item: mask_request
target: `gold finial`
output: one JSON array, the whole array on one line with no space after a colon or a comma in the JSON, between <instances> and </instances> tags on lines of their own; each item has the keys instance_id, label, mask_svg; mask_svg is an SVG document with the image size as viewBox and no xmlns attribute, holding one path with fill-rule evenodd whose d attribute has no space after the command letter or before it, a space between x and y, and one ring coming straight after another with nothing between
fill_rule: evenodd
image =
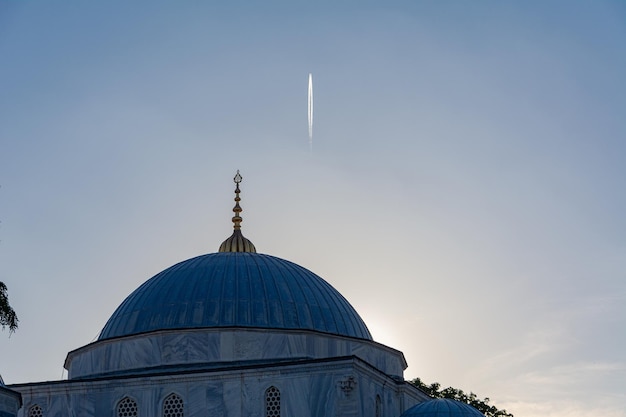
<instances>
[{"instance_id":1,"label":"gold finial","mask_svg":"<svg viewBox=\"0 0 626 417\"><path fill-rule=\"evenodd\" d=\"M240 192L239 185L242 181L242 177L237 169L237 173L234 178L234 182L236 183L236 187L235 192L236 196L234 200L236 203L232 211L236 214L232 219L234 226L234 230L241 230L241 225L242 219L239 214L242 210L239 204L241 200L239 196Z\"/></svg>"},{"instance_id":2,"label":"gold finial","mask_svg":"<svg viewBox=\"0 0 626 417\"><path fill-rule=\"evenodd\" d=\"M236 185L235 192L235 205L233 209L235 215L232 219L234 226L233 234L220 245L219 252L249 252L256 253L255 246L241 234L241 223L243 220L239 214L243 211L239 203L241 201L239 185L243 179L238 169L234 179Z\"/></svg>"}]
</instances>

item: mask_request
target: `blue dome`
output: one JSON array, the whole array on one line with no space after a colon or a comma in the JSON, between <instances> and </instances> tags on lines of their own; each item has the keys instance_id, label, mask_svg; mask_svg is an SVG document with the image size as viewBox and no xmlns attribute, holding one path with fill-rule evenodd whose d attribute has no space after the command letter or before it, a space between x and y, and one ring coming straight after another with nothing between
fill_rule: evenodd
<instances>
[{"instance_id":1,"label":"blue dome","mask_svg":"<svg viewBox=\"0 0 626 417\"><path fill-rule=\"evenodd\" d=\"M268 255L240 252L224 252L204 255L181 262L152 277L126 298L107 322L98 339L102 340L160 330L174 329L217 328L233 327L275 329L303 329L363 339L372 340L366 325L346 299L328 283L310 271L291 262Z\"/></svg>"},{"instance_id":2,"label":"blue dome","mask_svg":"<svg viewBox=\"0 0 626 417\"><path fill-rule=\"evenodd\" d=\"M400 417L484 417L484 415L475 408L465 403L450 399L434 399L416 405L404 412Z\"/></svg>"}]
</instances>

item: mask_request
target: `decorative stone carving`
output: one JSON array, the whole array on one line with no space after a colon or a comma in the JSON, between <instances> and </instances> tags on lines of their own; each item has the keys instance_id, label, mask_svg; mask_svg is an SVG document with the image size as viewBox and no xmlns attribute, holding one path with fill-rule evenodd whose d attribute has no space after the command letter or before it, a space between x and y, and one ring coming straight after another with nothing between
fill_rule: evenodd
<instances>
[{"instance_id":1,"label":"decorative stone carving","mask_svg":"<svg viewBox=\"0 0 626 417\"><path fill-rule=\"evenodd\" d=\"M354 377L352 376L348 376L344 379L339 381L339 385L343 393L347 396L349 396L352 391L355 387L357 383Z\"/></svg>"}]
</instances>

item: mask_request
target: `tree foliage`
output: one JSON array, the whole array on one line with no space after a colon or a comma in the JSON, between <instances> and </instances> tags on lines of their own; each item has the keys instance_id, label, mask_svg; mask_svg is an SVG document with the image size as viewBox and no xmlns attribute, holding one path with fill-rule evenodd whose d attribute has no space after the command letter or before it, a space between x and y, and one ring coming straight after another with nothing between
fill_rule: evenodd
<instances>
[{"instance_id":1,"label":"tree foliage","mask_svg":"<svg viewBox=\"0 0 626 417\"><path fill-rule=\"evenodd\" d=\"M17 316L15 312L9 303L6 285L0 281L0 325L3 331L7 326L10 333L14 332L18 326L18 320Z\"/></svg>"},{"instance_id":2,"label":"tree foliage","mask_svg":"<svg viewBox=\"0 0 626 417\"><path fill-rule=\"evenodd\" d=\"M442 389L440 384L436 382L429 385L425 384L419 377L409 382L428 394L430 396L434 398L444 398L456 400L468 404L472 406L482 413L487 417L513 417L513 414L509 413L505 410L499 410L494 406L489 404L490 400L489 398L480 399L471 391L468 395L462 390L450 387Z\"/></svg>"}]
</instances>

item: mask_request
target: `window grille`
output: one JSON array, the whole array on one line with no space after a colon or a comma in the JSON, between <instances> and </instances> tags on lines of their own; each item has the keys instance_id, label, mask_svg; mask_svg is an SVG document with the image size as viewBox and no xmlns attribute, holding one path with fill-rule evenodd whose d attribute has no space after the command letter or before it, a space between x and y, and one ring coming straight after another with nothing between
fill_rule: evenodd
<instances>
[{"instance_id":1,"label":"window grille","mask_svg":"<svg viewBox=\"0 0 626 417\"><path fill-rule=\"evenodd\" d=\"M164 400L163 407L163 417L184 417L184 404L182 398L176 394L171 394Z\"/></svg>"},{"instance_id":2,"label":"window grille","mask_svg":"<svg viewBox=\"0 0 626 417\"><path fill-rule=\"evenodd\" d=\"M266 390L266 401L265 399L266 407L266 417L281 417L280 406L280 391L276 387L272 386Z\"/></svg>"},{"instance_id":3,"label":"window grille","mask_svg":"<svg viewBox=\"0 0 626 417\"><path fill-rule=\"evenodd\" d=\"M138 417L138 410L137 403L129 397L125 397L125 398L121 400L118 404L117 409L117 417Z\"/></svg>"},{"instance_id":4,"label":"window grille","mask_svg":"<svg viewBox=\"0 0 626 417\"><path fill-rule=\"evenodd\" d=\"M38 405L34 405L29 408L28 417L42 417L43 415L43 413L42 408Z\"/></svg>"}]
</instances>

